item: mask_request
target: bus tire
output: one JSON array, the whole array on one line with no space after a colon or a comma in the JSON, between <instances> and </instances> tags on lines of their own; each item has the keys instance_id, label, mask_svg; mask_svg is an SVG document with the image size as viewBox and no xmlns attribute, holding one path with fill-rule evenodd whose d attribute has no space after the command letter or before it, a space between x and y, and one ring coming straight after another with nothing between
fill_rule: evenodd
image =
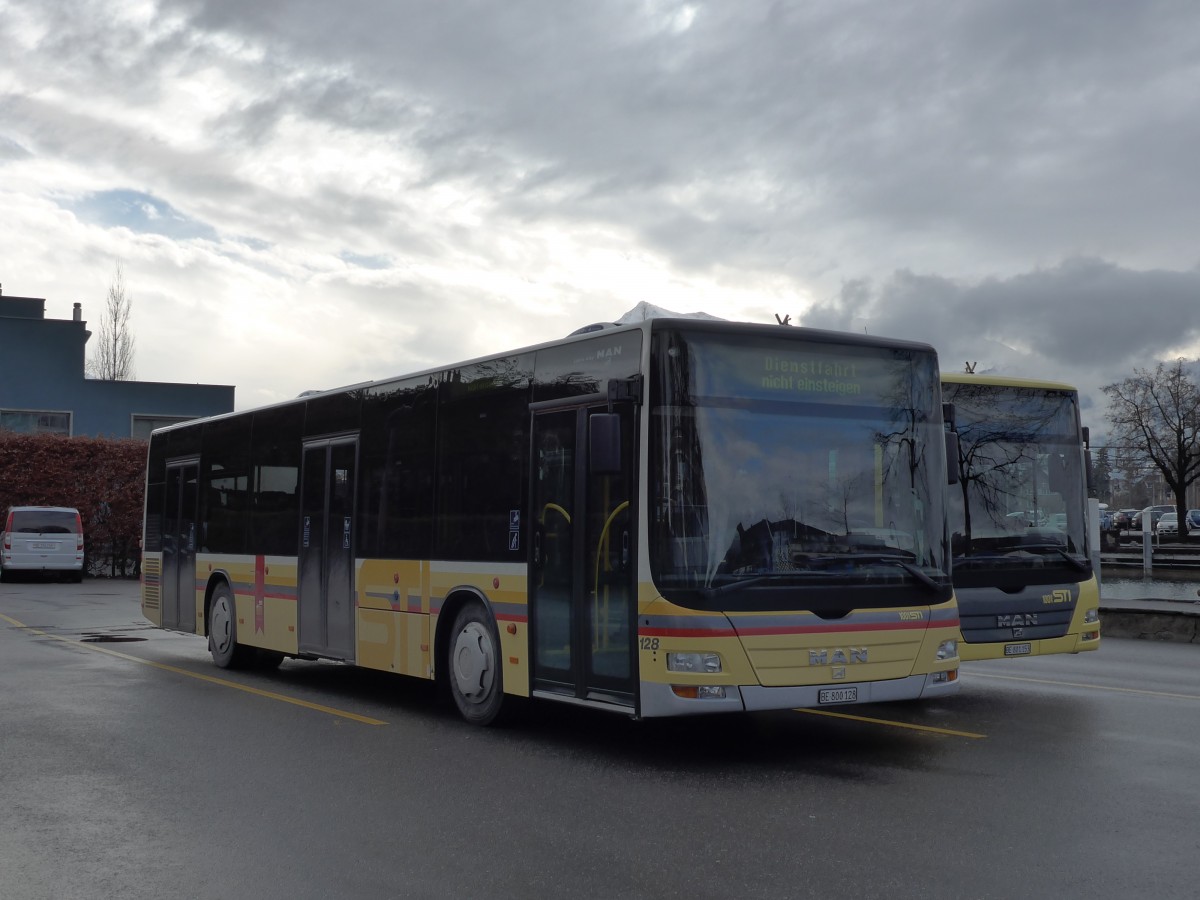
<instances>
[{"instance_id":1,"label":"bus tire","mask_svg":"<svg viewBox=\"0 0 1200 900\"><path fill-rule=\"evenodd\" d=\"M451 694L462 717L471 724L488 725L496 721L504 701L500 643L493 621L482 604L473 602L461 608L455 618L449 642L448 679Z\"/></svg>"},{"instance_id":2,"label":"bus tire","mask_svg":"<svg viewBox=\"0 0 1200 900\"><path fill-rule=\"evenodd\" d=\"M220 668L232 669L244 667L254 653L254 649L237 644L236 606L232 592L226 583L221 582L214 589L208 617L209 649L215 664Z\"/></svg>"}]
</instances>

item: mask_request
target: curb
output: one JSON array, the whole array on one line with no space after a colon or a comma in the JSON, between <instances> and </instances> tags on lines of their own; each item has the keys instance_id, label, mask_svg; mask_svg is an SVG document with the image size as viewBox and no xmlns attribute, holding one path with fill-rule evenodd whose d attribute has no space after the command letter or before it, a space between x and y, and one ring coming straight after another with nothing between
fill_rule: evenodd
<instances>
[{"instance_id":1,"label":"curb","mask_svg":"<svg viewBox=\"0 0 1200 900\"><path fill-rule=\"evenodd\" d=\"M1200 603L1174 603L1170 601L1152 601L1156 606L1152 609L1139 609L1134 604L1138 601L1127 601L1118 606L1102 605L1100 609L1101 631L1102 638L1122 638L1200 644Z\"/></svg>"}]
</instances>

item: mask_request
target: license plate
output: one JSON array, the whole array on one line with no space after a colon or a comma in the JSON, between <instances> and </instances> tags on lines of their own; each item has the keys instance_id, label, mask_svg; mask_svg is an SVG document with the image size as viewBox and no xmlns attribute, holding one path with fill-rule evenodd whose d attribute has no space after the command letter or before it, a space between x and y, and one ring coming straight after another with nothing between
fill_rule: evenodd
<instances>
[{"instance_id":1,"label":"license plate","mask_svg":"<svg viewBox=\"0 0 1200 900\"><path fill-rule=\"evenodd\" d=\"M1006 644L1004 648L1004 656L1014 656L1027 655L1031 654L1031 643L1018 643L1016 644Z\"/></svg>"},{"instance_id":2,"label":"license plate","mask_svg":"<svg viewBox=\"0 0 1200 900\"><path fill-rule=\"evenodd\" d=\"M818 697L819 704L826 704L849 703L857 701L857 687L846 687L842 688L825 689L819 690Z\"/></svg>"},{"instance_id":3,"label":"license plate","mask_svg":"<svg viewBox=\"0 0 1200 900\"><path fill-rule=\"evenodd\" d=\"M30 547L35 550L52 550L57 549L58 544L47 542L33 542Z\"/></svg>"}]
</instances>

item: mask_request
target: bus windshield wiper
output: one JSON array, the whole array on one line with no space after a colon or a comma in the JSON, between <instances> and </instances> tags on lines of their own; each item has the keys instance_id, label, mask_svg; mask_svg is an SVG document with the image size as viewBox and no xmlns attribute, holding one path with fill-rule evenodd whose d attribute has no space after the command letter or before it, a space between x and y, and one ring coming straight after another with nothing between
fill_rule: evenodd
<instances>
[{"instance_id":1,"label":"bus windshield wiper","mask_svg":"<svg viewBox=\"0 0 1200 900\"><path fill-rule=\"evenodd\" d=\"M724 583L717 586L707 586L702 590L709 595L719 595L743 588L757 586L767 583L777 584L786 582L793 579L800 581L808 580L813 576L825 573L802 570L790 570L771 573L763 573L744 577L732 576L723 576L730 579Z\"/></svg>"},{"instance_id":2,"label":"bus windshield wiper","mask_svg":"<svg viewBox=\"0 0 1200 900\"><path fill-rule=\"evenodd\" d=\"M919 567L909 560L902 556L891 554L874 554L852 553L844 557L856 561L865 561L898 567L910 574L923 585L932 591L939 592L944 588Z\"/></svg>"},{"instance_id":3,"label":"bus windshield wiper","mask_svg":"<svg viewBox=\"0 0 1200 900\"><path fill-rule=\"evenodd\" d=\"M823 564L830 567L837 564L851 564L869 562L900 568L912 576L924 586L932 591L941 592L944 586L940 584L913 562L915 555L863 553L848 552L839 554L806 559L804 563L811 568L816 564ZM815 571L829 571L826 567Z\"/></svg>"},{"instance_id":4,"label":"bus windshield wiper","mask_svg":"<svg viewBox=\"0 0 1200 900\"><path fill-rule=\"evenodd\" d=\"M1061 544L1053 543L1040 543L1038 544L1025 544L1013 549L1016 551L1025 551L1033 553L1057 553L1073 567L1082 572L1091 571L1089 562L1069 553Z\"/></svg>"},{"instance_id":5,"label":"bus windshield wiper","mask_svg":"<svg viewBox=\"0 0 1200 900\"><path fill-rule=\"evenodd\" d=\"M1087 561L1069 553L1064 549L1059 546L1056 550L1069 564L1078 570L1084 572L1090 571L1091 566Z\"/></svg>"}]
</instances>

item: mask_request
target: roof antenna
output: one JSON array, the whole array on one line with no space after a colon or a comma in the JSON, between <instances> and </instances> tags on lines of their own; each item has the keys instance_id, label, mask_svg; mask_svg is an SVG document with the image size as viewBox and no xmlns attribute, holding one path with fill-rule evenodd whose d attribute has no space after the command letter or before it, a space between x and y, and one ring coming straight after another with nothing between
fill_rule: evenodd
<instances>
[{"instance_id":1,"label":"roof antenna","mask_svg":"<svg viewBox=\"0 0 1200 900\"><path fill-rule=\"evenodd\" d=\"M966 361L965 366L965 374L975 374L977 362Z\"/></svg>"},{"instance_id":2,"label":"roof antenna","mask_svg":"<svg viewBox=\"0 0 1200 900\"><path fill-rule=\"evenodd\" d=\"M778 324L785 326L790 325L790 314L785 315L781 318L780 314L776 313L775 316Z\"/></svg>"}]
</instances>

